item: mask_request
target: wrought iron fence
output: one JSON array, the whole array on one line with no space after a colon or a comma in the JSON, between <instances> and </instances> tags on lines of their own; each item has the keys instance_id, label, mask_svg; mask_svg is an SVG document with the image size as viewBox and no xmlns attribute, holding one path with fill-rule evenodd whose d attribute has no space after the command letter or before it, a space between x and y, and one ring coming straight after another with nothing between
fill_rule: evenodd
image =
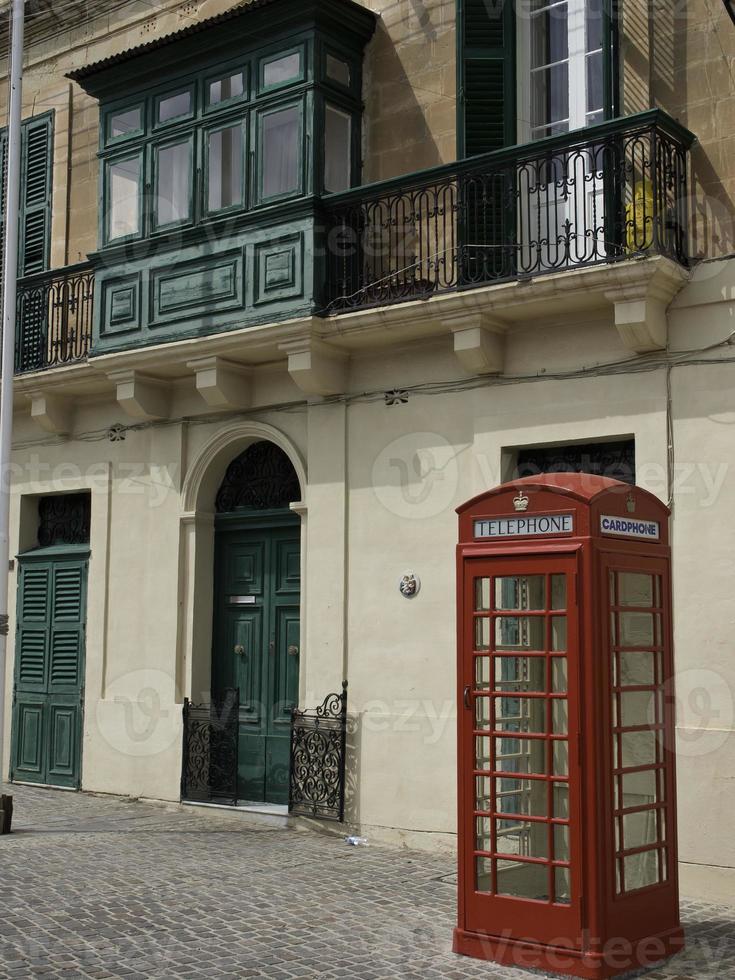
<instances>
[{"instance_id":1,"label":"wrought iron fence","mask_svg":"<svg viewBox=\"0 0 735 980\"><path fill-rule=\"evenodd\" d=\"M325 240L327 255L326 314L432 296L437 293L658 253L686 266L688 262L688 152L695 137L663 112L655 110L517 147L512 147L447 166L326 197Z\"/></svg>"},{"instance_id":2,"label":"wrought iron fence","mask_svg":"<svg viewBox=\"0 0 735 980\"><path fill-rule=\"evenodd\" d=\"M19 279L18 284L16 322L16 373L38 370L79 360L86 357L89 349L92 331L94 290L94 273L91 265L81 264Z\"/></svg>"},{"instance_id":3,"label":"wrought iron fence","mask_svg":"<svg viewBox=\"0 0 735 980\"><path fill-rule=\"evenodd\" d=\"M181 791L181 800L237 804L239 721L239 689L226 689L222 692L212 693L210 702L195 704L185 698L183 710L183 749Z\"/></svg>"},{"instance_id":4,"label":"wrought iron fence","mask_svg":"<svg viewBox=\"0 0 735 980\"><path fill-rule=\"evenodd\" d=\"M344 820L347 717L347 681L343 681L341 693L328 694L321 706L312 710L294 710L292 714L289 806L290 813L338 821Z\"/></svg>"}]
</instances>

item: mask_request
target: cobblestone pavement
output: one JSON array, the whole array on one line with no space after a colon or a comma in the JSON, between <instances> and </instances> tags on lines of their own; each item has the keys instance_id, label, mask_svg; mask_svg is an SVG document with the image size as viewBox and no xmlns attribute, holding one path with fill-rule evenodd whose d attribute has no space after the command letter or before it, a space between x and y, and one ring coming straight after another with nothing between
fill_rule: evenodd
<instances>
[{"instance_id":1,"label":"cobblestone pavement","mask_svg":"<svg viewBox=\"0 0 735 980\"><path fill-rule=\"evenodd\" d=\"M0 839L0 978L30 977L155 978L357 978L375 980L383 978L517 980L530 974L456 956L450 950L455 911L455 879L452 859L374 846L352 848L336 837L245 824L236 817L194 808L172 809L127 800L15 786L14 834ZM647 975L652 980L694 980L735 977L735 910L685 901L683 910L688 940L688 950Z\"/></svg>"}]
</instances>

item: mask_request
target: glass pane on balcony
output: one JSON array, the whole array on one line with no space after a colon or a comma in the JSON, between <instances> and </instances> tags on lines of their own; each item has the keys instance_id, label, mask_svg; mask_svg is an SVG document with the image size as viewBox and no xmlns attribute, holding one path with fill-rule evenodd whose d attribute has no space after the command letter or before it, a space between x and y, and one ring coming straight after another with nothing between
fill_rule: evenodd
<instances>
[{"instance_id":1,"label":"glass pane on balcony","mask_svg":"<svg viewBox=\"0 0 735 980\"><path fill-rule=\"evenodd\" d=\"M497 862L498 894L543 901L549 901L549 873L548 866L503 860Z\"/></svg>"},{"instance_id":2,"label":"glass pane on balcony","mask_svg":"<svg viewBox=\"0 0 735 980\"><path fill-rule=\"evenodd\" d=\"M534 0L531 22L531 68L538 68L568 59L569 54L568 39L568 2L544 2L544 0Z\"/></svg>"},{"instance_id":3,"label":"glass pane on balcony","mask_svg":"<svg viewBox=\"0 0 735 980\"><path fill-rule=\"evenodd\" d=\"M503 616L495 619L495 637L496 651L511 651L521 649L544 651L546 647L545 632L546 620L541 617L529 617Z\"/></svg>"},{"instance_id":4,"label":"glass pane on balcony","mask_svg":"<svg viewBox=\"0 0 735 980\"><path fill-rule=\"evenodd\" d=\"M495 657L495 689L500 691L517 692L544 692L546 688L546 659L542 657Z\"/></svg>"},{"instance_id":5,"label":"glass pane on balcony","mask_svg":"<svg viewBox=\"0 0 735 980\"><path fill-rule=\"evenodd\" d=\"M209 104L213 105L228 101L242 96L244 92L244 77L243 72L238 72L213 81L209 82Z\"/></svg>"},{"instance_id":6,"label":"glass pane on balcony","mask_svg":"<svg viewBox=\"0 0 735 980\"><path fill-rule=\"evenodd\" d=\"M324 184L326 192L338 192L348 189L351 185L351 148L352 126L351 116L328 104L325 111L325 169Z\"/></svg>"},{"instance_id":7,"label":"glass pane on balcony","mask_svg":"<svg viewBox=\"0 0 735 980\"><path fill-rule=\"evenodd\" d=\"M301 57L299 52L295 52L288 55L266 62L263 67L263 84L267 87L284 84L290 81L298 79L301 73Z\"/></svg>"},{"instance_id":8,"label":"glass pane on balcony","mask_svg":"<svg viewBox=\"0 0 735 980\"><path fill-rule=\"evenodd\" d=\"M298 190L300 184L299 173L301 160L300 147L300 126L301 114L298 107L294 106L267 114L261 117L262 136L261 183L263 197L267 198L292 193Z\"/></svg>"},{"instance_id":9,"label":"glass pane on balcony","mask_svg":"<svg viewBox=\"0 0 735 980\"><path fill-rule=\"evenodd\" d=\"M523 576L499 577L495 579L495 609L500 610L539 611L545 609L545 578L542 574L541 575Z\"/></svg>"},{"instance_id":10,"label":"glass pane on balcony","mask_svg":"<svg viewBox=\"0 0 735 980\"><path fill-rule=\"evenodd\" d=\"M348 63L328 53L326 59L326 73L328 78L348 88L351 83L351 71Z\"/></svg>"},{"instance_id":11,"label":"glass pane on balcony","mask_svg":"<svg viewBox=\"0 0 735 980\"><path fill-rule=\"evenodd\" d=\"M109 138L114 139L126 136L141 130L142 126L142 111L140 107L136 107L113 115L109 117Z\"/></svg>"},{"instance_id":12,"label":"glass pane on balcony","mask_svg":"<svg viewBox=\"0 0 735 980\"><path fill-rule=\"evenodd\" d=\"M185 91L163 99L158 103L158 122L162 123L172 119L189 115L191 112L191 91Z\"/></svg>"},{"instance_id":13,"label":"glass pane on balcony","mask_svg":"<svg viewBox=\"0 0 735 980\"><path fill-rule=\"evenodd\" d=\"M158 148L157 169L157 200L156 204L157 224L161 225L188 220L190 216L191 200L191 152L190 145L188 141Z\"/></svg>"},{"instance_id":14,"label":"glass pane on balcony","mask_svg":"<svg viewBox=\"0 0 735 980\"><path fill-rule=\"evenodd\" d=\"M496 821L496 835L497 851L502 854L549 859L549 832L547 823L539 823L502 819Z\"/></svg>"},{"instance_id":15,"label":"glass pane on balcony","mask_svg":"<svg viewBox=\"0 0 735 980\"><path fill-rule=\"evenodd\" d=\"M569 85L568 66L566 62L534 71L531 77L531 116L533 136L539 137L567 131L569 115Z\"/></svg>"},{"instance_id":16,"label":"glass pane on balcony","mask_svg":"<svg viewBox=\"0 0 735 980\"><path fill-rule=\"evenodd\" d=\"M109 215L109 236L110 240L140 233L139 219L140 211L139 205L140 193L140 159L137 157L129 160L119 161L110 165L108 173Z\"/></svg>"},{"instance_id":17,"label":"glass pane on balcony","mask_svg":"<svg viewBox=\"0 0 735 980\"><path fill-rule=\"evenodd\" d=\"M208 209L214 211L242 204L243 198L243 134L240 124L223 129L209 132L208 167Z\"/></svg>"}]
</instances>

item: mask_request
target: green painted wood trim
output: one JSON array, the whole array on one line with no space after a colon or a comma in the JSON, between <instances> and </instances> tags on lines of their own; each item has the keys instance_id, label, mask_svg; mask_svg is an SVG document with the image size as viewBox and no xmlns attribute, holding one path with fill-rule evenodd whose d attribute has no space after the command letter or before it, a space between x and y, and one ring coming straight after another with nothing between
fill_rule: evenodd
<instances>
[{"instance_id":1,"label":"green painted wood trim","mask_svg":"<svg viewBox=\"0 0 735 980\"><path fill-rule=\"evenodd\" d=\"M30 562L67 559L72 560L82 560L90 557L91 551L89 544L59 544L47 547L37 547L17 554L16 558L21 562L26 563Z\"/></svg>"},{"instance_id":2,"label":"green painted wood trim","mask_svg":"<svg viewBox=\"0 0 735 980\"><path fill-rule=\"evenodd\" d=\"M300 525L301 520L300 516L292 511L283 509L275 510L237 511L215 515L215 528L221 528L231 531L241 530L254 531L279 527L288 527Z\"/></svg>"}]
</instances>

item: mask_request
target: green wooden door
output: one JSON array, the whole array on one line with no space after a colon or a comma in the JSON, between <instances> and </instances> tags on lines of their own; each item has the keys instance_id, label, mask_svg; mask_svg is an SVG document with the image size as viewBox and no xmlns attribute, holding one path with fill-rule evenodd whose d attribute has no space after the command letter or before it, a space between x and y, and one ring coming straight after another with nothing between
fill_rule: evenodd
<instances>
[{"instance_id":1,"label":"green wooden door","mask_svg":"<svg viewBox=\"0 0 735 980\"><path fill-rule=\"evenodd\" d=\"M19 559L11 776L15 780L78 788L80 784L86 605L87 557L77 549L48 548Z\"/></svg>"},{"instance_id":2,"label":"green wooden door","mask_svg":"<svg viewBox=\"0 0 735 980\"><path fill-rule=\"evenodd\" d=\"M298 699L300 604L300 527L290 514L268 518L261 516L251 526L238 515L222 515L217 522L215 557L215 592L212 688L238 687L240 691L240 719L238 797L243 800L288 803L290 732L291 711Z\"/></svg>"}]
</instances>

